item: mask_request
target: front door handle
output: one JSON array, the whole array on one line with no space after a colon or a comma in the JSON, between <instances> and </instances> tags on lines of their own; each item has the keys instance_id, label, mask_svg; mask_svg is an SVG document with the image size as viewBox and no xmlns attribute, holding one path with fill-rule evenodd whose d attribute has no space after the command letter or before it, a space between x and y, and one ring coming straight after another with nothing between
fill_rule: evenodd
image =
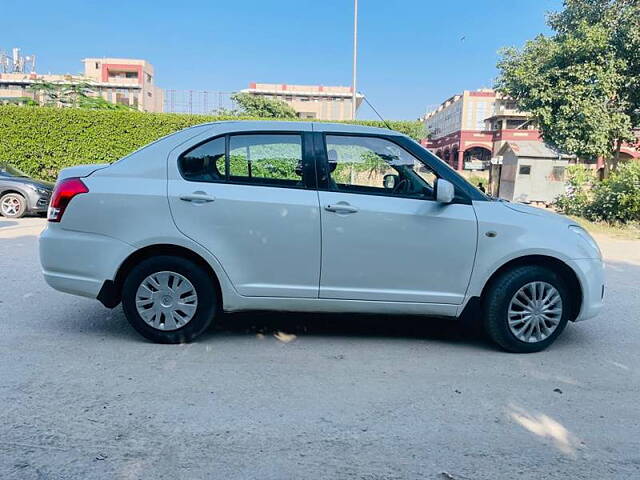
<instances>
[{"instance_id":1,"label":"front door handle","mask_svg":"<svg viewBox=\"0 0 640 480\"><path fill-rule=\"evenodd\" d=\"M331 212L346 214L352 213L356 213L359 211L357 207L352 206L347 203L343 202L338 202L338 203L330 205L325 206L325 210Z\"/></svg>"},{"instance_id":2,"label":"front door handle","mask_svg":"<svg viewBox=\"0 0 640 480\"><path fill-rule=\"evenodd\" d=\"M204 192L198 191L191 194L184 195L180 196L180 200L193 203L198 204L213 202L215 199L215 197L208 195Z\"/></svg>"}]
</instances>

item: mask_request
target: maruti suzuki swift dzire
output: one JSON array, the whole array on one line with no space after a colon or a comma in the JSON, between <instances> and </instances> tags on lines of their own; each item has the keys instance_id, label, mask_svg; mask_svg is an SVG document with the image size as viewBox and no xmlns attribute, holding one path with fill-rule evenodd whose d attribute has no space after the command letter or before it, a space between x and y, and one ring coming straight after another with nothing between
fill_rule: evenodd
<instances>
[{"instance_id":1,"label":"maruti suzuki swift dzire","mask_svg":"<svg viewBox=\"0 0 640 480\"><path fill-rule=\"evenodd\" d=\"M121 303L128 321L142 336L160 343L190 342L204 331L222 311L258 310L385 313L460 318L469 314L481 320L490 339L511 352L536 352L548 347L570 322L594 317L602 308L604 291L603 259L597 244L585 230L568 218L528 206L496 200L480 192L438 158L406 136L390 130L351 125L304 122L229 122L206 123L169 135L109 165L87 165L62 169L49 205L48 225L40 237L41 262L47 283L59 291L95 298L111 309Z\"/></svg>"}]
</instances>

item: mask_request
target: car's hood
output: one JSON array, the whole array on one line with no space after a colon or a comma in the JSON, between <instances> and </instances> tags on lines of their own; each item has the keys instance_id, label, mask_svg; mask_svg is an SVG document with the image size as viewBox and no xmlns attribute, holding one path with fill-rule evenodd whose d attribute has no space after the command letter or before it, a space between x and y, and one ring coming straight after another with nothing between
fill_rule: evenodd
<instances>
[{"instance_id":1,"label":"car's hood","mask_svg":"<svg viewBox=\"0 0 640 480\"><path fill-rule=\"evenodd\" d=\"M2 181L7 181L18 184L27 185L32 185L36 187L48 190L52 190L54 185L53 183L48 182L34 179L30 178L20 177L2 177Z\"/></svg>"},{"instance_id":2,"label":"car's hood","mask_svg":"<svg viewBox=\"0 0 640 480\"><path fill-rule=\"evenodd\" d=\"M520 213L538 216L565 223L575 223L568 218L564 216L548 210L527 205L519 203L505 202L501 202L504 206Z\"/></svg>"}]
</instances>

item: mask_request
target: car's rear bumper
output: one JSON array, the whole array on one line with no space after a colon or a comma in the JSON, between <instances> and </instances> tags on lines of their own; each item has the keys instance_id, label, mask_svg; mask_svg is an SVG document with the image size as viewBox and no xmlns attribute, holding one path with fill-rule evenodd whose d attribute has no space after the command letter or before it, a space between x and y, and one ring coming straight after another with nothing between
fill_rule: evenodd
<instances>
[{"instance_id":1,"label":"car's rear bumper","mask_svg":"<svg viewBox=\"0 0 640 480\"><path fill-rule=\"evenodd\" d=\"M45 280L52 287L57 290L68 293L96 299L105 281L113 279L122 261L134 251L133 247L121 241L101 235L66 230L57 224L49 224L40 237L40 259Z\"/></svg>"},{"instance_id":2,"label":"car's rear bumper","mask_svg":"<svg viewBox=\"0 0 640 480\"><path fill-rule=\"evenodd\" d=\"M574 268L579 278L582 290L582 303L579 314L575 320L580 321L594 317L599 314L603 307L605 283L604 265L602 259L581 259L572 261Z\"/></svg>"}]
</instances>

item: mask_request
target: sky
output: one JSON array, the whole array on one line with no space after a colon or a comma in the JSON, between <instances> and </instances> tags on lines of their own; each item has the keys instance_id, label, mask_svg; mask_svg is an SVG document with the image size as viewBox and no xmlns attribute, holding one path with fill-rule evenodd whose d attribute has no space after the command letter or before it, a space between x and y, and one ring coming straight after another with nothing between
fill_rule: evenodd
<instances>
[{"instance_id":1,"label":"sky","mask_svg":"<svg viewBox=\"0 0 640 480\"><path fill-rule=\"evenodd\" d=\"M229 92L248 87L249 82L337 85L350 85L352 72L353 0L221 0L157 1L140 0L120 1L66 0L62 2L1 0L0 7L4 20L0 29L0 50L10 51L14 47L21 47L24 54L36 54L38 73L80 73L83 67L80 59L88 57L145 58L154 65L157 85L164 89L205 90ZM545 20L546 12L560 10L562 0L359 0L358 91L362 92L386 119L414 119L460 91L493 86L500 47L519 46L540 33L549 33ZM359 110L358 119L375 119L375 114L366 105Z\"/></svg>"}]
</instances>

